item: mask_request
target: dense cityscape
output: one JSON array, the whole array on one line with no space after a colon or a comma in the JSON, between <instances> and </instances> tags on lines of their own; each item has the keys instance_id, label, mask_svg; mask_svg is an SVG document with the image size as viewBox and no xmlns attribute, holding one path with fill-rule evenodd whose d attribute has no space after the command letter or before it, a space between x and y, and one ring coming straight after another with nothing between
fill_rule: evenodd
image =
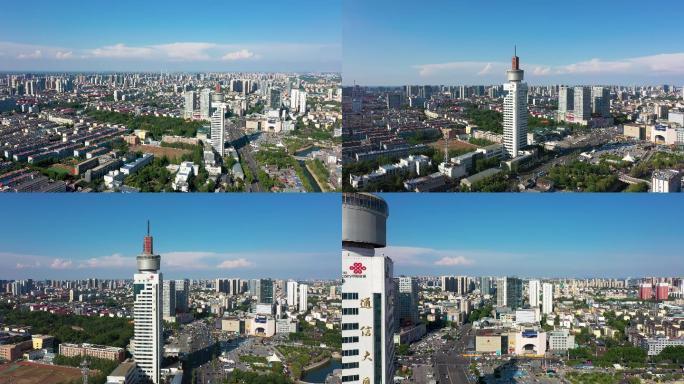
<instances>
[{"instance_id":1,"label":"dense cityscape","mask_svg":"<svg viewBox=\"0 0 684 384\"><path fill-rule=\"evenodd\" d=\"M199 191L286 191L307 192L334 191L340 187L341 175L340 147L341 123L339 74L250 73L12 73L0 77L0 137L0 190L11 192L87 192L110 191L124 192Z\"/></svg>"},{"instance_id":2,"label":"dense cityscape","mask_svg":"<svg viewBox=\"0 0 684 384\"><path fill-rule=\"evenodd\" d=\"M416 191L546 192L553 191L580 192L680 192L684 157L684 87L669 85L625 86L617 85L526 85L519 57L515 54L504 85L463 85L457 86L407 85L403 87L343 87L343 182L346 191Z\"/></svg>"},{"instance_id":3,"label":"dense cityscape","mask_svg":"<svg viewBox=\"0 0 684 384\"><path fill-rule=\"evenodd\" d=\"M392 255L379 254L386 245L386 223L390 208L383 198L368 194L344 193L343 199L342 274L342 382L382 383L387 382L418 383L568 383L631 383L681 380L684 357L683 309L684 299L684 277L604 278L533 278L453 275L437 276L395 276Z\"/></svg>"},{"instance_id":4,"label":"dense cityscape","mask_svg":"<svg viewBox=\"0 0 684 384\"><path fill-rule=\"evenodd\" d=\"M2 281L2 339L0 359L15 366L7 377L36 383L55 374L61 382L80 382L80 377L88 377L90 383L178 383L243 382L286 383L301 380L314 383L339 383L340 336L339 332L340 310L339 282L330 280L297 281L267 278L251 279L230 278L166 280L160 270L160 255L154 253L153 237L149 232L143 241L143 251L137 258L137 270L132 279L32 280Z\"/></svg>"}]
</instances>

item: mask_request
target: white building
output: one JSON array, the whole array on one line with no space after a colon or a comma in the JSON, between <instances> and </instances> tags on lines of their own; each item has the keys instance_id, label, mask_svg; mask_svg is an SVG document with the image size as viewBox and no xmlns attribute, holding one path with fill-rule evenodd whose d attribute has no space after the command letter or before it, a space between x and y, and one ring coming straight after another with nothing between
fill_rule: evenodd
<instances>
[{"instance_id":1,"label":"white building","mask_svg":"<svg viewBox=\"0 0 684 384\"><path fill-rule=\"evenodd\" d=\"M197 175L200 167L189 161L185 161L180 164L179 169L172 183L172 188L177 191L188 192L189 190L189 186L188 179L193 175Z\"/></svg>"},{"instance_id":2,"label":"white building","mask_svg":"<svg viewBox=\"0 0 684 384\"><path fill-rule=\"evenodd\" d=\"M386 202L380 198L369 194L345 193L343 197L342 256L342 381L361 383L391 383L394 375L394 301L393 262L389 257L375 254L375 248L386 247L386 221L388 214L388 208Z\"/></svg>"},{"instance_id":3,"label":"white building","mask_svg":"<svg viewBox=\"0 0 684 384\"><path fill-rule=\"evenodd\" d=\"M662 193L679 192L681 191L681 183L682 177L680 172L676 170L657 170L653 172L652 179L652 192Z\"/></svg>"},{"instance_id":4,"label":"white building","mask_svg":"<svg viewBox=\"0 0 684 384\"><path fill-rule=\"evenodd\" d=\"M530 307L534 308L538 308L539 306L539 302L540 284L539 280L530 280L529 283L528 294L529 292L529 299Z\"/></svg>"},{"instance_id":5,"label":"white building","mask_svg":"<svg viewBox=\"0 0 684 384\"><path fill-rule=\"evenodd\" d=\"M223 104L216 109L211 118L211 138L212 146L221 157L223 157L225 152L225 116L226 108Z\"/></svg>"},{"instance_id":6,"label":"white building","mask_svg":"<svg viewBox=\"0 0 684 384\"><path fill-rule=\"evenodd\" d=\"M542 314L549 314L553 312L553 285L550 283L544 283L542 286Z\"/></svg>"},{"instance_id":7,"label":"white building","mask_svg":"<svg viewBox=\"0 0 684 384\"><path fill-rule=\"evenodd\" d=\"M528 91L527 84L522 82L524 75L524 71L519 69L519 58L515 55L512 59L512 68L507 71L507 75L508 83L504 83L504 90L508 92L504 98L504 114L503 121L505 158L514 158L518 156L520 150L527 145L528 112L527 105L527 97Z\"/></svg>"},{"instance_id":8,"label":"white building","mask_svg":"<svg viewBox=\"0 0 684 384\"><path fill-rule=\"evenodd\" d=\"M298 309L300 313L304 313L307 311L308 307L308 285L306 284L299 284L299 300Z\"/></svg>"},{"instance_id":9,"label":"white building","mask_svg":"<svg viewBox=\"0 0 684 384\"><path fill-rule=\"evenodd\" d=\"M162 296L163 304L162 315L163 319L175 317L176 311L176 302L175 298L176 294L175 281L173 280L163 281L163 292Z\"/></svg>"},{"instance_id":10,"label":"white building","mask_svg":"<svg viewBox=\"0 0 684 384\"><path fill-rule=\"evenodd\" d=\"M136 260L139 273L134 274L134 306L133 310L134 320L134 337L130 340L131 352L136 363L145 376L155 384L160 383L160 367L163 347L162 326L162 287L163 277L159 271L160 263L160 256L153 253L153 239L149 232L149 222L148 224L148 233L144 240L143 253L137 256Z\"/></svg>"},{"instance_id":11,"label":"white building","mask_svg":"<svg viewBox=\"0 0 684 384\"><path fill-rule=\"evenodd\" d=\"M291 93L290 100L290 107L293 113L297 113L302 115L306 113L306 108L307 92L303 91L304 90L293 89Z\"/></svg>"},{"instance_id":12,"label":"white building","mask_svg":"<svg viewBox=\"0 0 684 384\"><path fill-rule=\"evenodd\" d=\"M199 106L200 108L200 117L205 120L209 120L211 115L211 91L208 89L203 89L200 94Z\"/></svg>"},{"instance_id":13,"label":"white building","mask_svg":"<svg viewBox=\"0 0 684 384\"><path fill-rule=\"evenodd\" d=\"M298 295L298 283L295 281L288 281L286 286L287 296L287 303L291 310L292 309L296 307L298 303L297 299Z\"/></svg>"},{"instance_id":14,"label":"white building","mask_svg":"<svg viewBox=\"0 0 684 384\"><path fill-rule=\"evenodd\" d=\"M188 119L192 118L195 108L195 92L193 91L188 91L183 93L184 99L184 118Z\"/></svg>"}]
</instances>

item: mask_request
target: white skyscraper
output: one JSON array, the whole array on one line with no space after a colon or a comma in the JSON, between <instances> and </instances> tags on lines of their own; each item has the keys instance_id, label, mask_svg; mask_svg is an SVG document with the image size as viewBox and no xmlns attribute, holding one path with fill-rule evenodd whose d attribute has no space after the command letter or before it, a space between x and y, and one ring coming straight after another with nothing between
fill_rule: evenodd
<instances>
[{"instance_id":1,"label":"white skyscraper","mask_svg":"<svg viewBox=\"0 0 684 384\"><path fill-rule=\"evenodd\" d=\"M376 384L392 382L394 371L394 347L393 334L395 330L394 317L394 299L393 262L389 257L375 254L375 248L382 248L386 246L386 220L388 216L388 207L384 200L374 195L359 193L343 193L342 242L342 382L351 382Z\"/></svg>"},{"instance_id":2,"label":"white skyscraper","mask_svg":"<svg viewBox=\"0 0 684 384\"><path fill-rule=\"evenodd\" d=\"M287 303L290 308L291 309L296 307L298 303L297 299L298 295L298 283L295 281L288 281L286 286L287 294Z\"/></svg>"},{"instance_id":3,"label":"white skyscraper","mask_svg":"<svg viewBox=\"0 0 684 384\"><path fill-rule=\"evenodd\" d=\"M290 98L290 107L293 112L300 114L306 114L306 106L307 92L303 91L304 90L293 89Z\"/></svg>"},{"instance_id":4,"label":"white skyscraper","mask_svg":"<svg viewBox=\"0 0 684 384\"><path fill-rule=\"evenodd\" d=\"M135 361L143 373L155 384L160 383L160 368L162 353L162 301L162 286L163 280L162 275L159 271L160 263L160 256L153 253L153 239L149 232L149 221L148 224L148 232L144 240L143 253L137 256L137 265L139 273L134 274L134 306L133 310L134 320L134 337L131 341L131 352Z\"/></svg>"},{"instance_id":5,"label":"white skyscraper","mask_svg":"<svg viewBox=\"0 0 684 384\"><path fill-rule=\"evenodd\" d=\"M522 82L524 75L524 71L519 69L519 59L515 54L512 59L512 68L507 71L507 75L508 83L504 83L504 90L508 92L504 98L504 114L503 119L504 141L504 148L505 156L509 158L513 158L517 157L521 148L527 145L528 112L527 107L527 99L528 89L526 83Z\"/></svg>"},{"instance_id":6,"label":"white skyscraper","mask_svg":"<svg viewBox=\"0 0 684 384\"><path fill-rule=\"evenodd\" d=\"M507 307L507 281L506 277L496 279L497 284L496 285L496 300L497 298L496 307Z\"/></svg>"},{"instance_id":7,"label":"white skyscraper","mask_svg":"<svg viewBox=\"0 0 684 384\"><path fill-rule=\"evenodd\" d=\"M529 299L530 307L534 308L538 308L539 306L540 281L538 280L530 280L529 283Z\"/></svg>"},{"instance_id":8,"label":"white skyscraper","mask_svg":"<svg viewBox=\"0 0 684 384\"><path fill-rule=\"evenodd\" d=\"M176 316L176 295L175 280L168 280L163 282L163 305L162 316L163 318L172 317Z\"/></svg>"},{"instance_id":9,"label":"white skyscraper","mask_svg":"<svg viewBox=\"0 0 684 384\"><path fill-rule=\"evenodd\" d=\"M299 300L298 309L300 313L304 313L307 311L308 307L308 285L306 284L299 284Z\"/></svg>"},{"instance_id":10,"label":"white skyscraper","mask_svg":"<svg viewBox=\"0 0 684 384\"><path fill-rule=\"evenodd\" d=\"M221 157L225 156L224 155L225 149L225 113L226 111L225 106L221 105L215 111L211 118L211 139L213 148L218 152Z\"/></svg>"},{"instance_id":11,"label":"white skyscraper","mask_svg":"<svg viewBox=\"0 0 684 384\"><path fill-rule=\"evenodd\" d=\"M199 106L200 108L200 115L201 119L208 120L210 119L211 107L211 91L208 89L203 89L200 94Z\"/></svg>"},{"instance_id":12,"label":"white skyscraper","mask_svg":"<svg viewBox=\"0 0 684 384\"><path fill-rule=\"evenodd\" d=\"M542 314L549 314L553 312L553 285L550 283L544 283L542 286Z\"/></svg>"},{"instance_id":13,"label":"white skyscraper","mask_svg":"<svg viewBox=\"0 0 684 384\"><path fill-rule=\"evenodd\" d=\"M591 117L591 88L587 87L579 86L574 88L574 116L575 122L582 121L588 121Z\"/></svg>"},{"instance_id":14,"label":"white skyscraper","mask_svg":"<svg viewBox=\"0 0 684 384\"><path fill-rule=\"evenodd\" d=\"M192 117L194 112L195 106L195 92L193 91L186 91L188 92L184 92L184 118L188 119Z\"/></svg>"}]
</instances>

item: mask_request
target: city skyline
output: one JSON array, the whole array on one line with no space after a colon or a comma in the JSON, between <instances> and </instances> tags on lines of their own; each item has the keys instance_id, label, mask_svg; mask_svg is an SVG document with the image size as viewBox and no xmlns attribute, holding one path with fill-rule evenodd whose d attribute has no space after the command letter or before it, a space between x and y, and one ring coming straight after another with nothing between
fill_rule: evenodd
<instances>
[{"instance_id":1,"label":"city skyline","mask_svg":"<svg viewBox=\"0 0 684 384\"><path fill-rule=\"evenodd\" d=\"M129 195L72 198L56 195L50 200L35 196L6 196L2 211L14 220L0 225L0 243L4 244L0 256L0 266L5 270L5 279L76 279L97 277L127 279L135 269L135 258L141 251L141 238L146 232L146 220L150 219L157 252L161 255L161 270L167 278L206 278L229 277L249 278L260 277L307 279L335 279L340 277L336 265L340 227L339 197L332 194L284 195L277 200L259 194L249 198L239 194L222 196L198 196L184 198L179 196Z\"/></svg>"},{"instance_id":2,"label":"city skyline","mask_svg":"<svg viewBox=\"0 0 684 384\"><path fill-rule=\"evenodd\" d=\"M620 19L626 22L642 17L636 0L619 3L579 1L565 4L561 13L555 4L538 1L521 3L500 1L477 3L439 1L426 8L423 4L403 0L390 2L386 0L371 2L352 0L343 3L343 85L393 86L409 84L456 85L500 84L505 78L505 71L510 65L508 59L516 46L529 84L615 84L628 85L684 83L684 42L667 36L678 35L675 20L684 8L683 4L668 0L657 29L619 28ZM582 28L589 17L595 17L596 28Z\"/></svg>"},{"instance_id":3,"label":"city skyline","mask_svg":"<svg viewBox=\"0 0 684 384\"><path fill-rule=\"evenodd\" d=\"M340 6L338 1L320 3L307 0L296 8L277 2L266 7L250 3L230 4L217 2L206 7L211 11L211 17L189 17L187 8L175 1L161 3L156 1L142 3L125 1L114 8L97 3L72 0L58 4L46 1L38 1L33 5L42 12L28 13L18 4L7 4L3 9L8 19L0 28L3 38L0 42L0 68L13 71L203 71L328 72L341 71L341 48ZM77 17L78 23L64 22Z\"/></svg>"},{"instance_id":4,"label":"city skyline","mask_svg":"<svg viewBox=\"0 0 684 384\"><path fill-rule=\"evenodd\" d=\"M597 195L591 194L579 197L564 194L542 195L536 194L516 196L505 195L462 195L456 200L448 194L422 194L416 199L407 194L378 194L386 200L390 208L387 231L388 247L376 250L377 254L389 256L394 262L396 276L403 275L417 276L454 274L475 276L566 277L588 278L595 277L620 278L650 276L674 276L684 273L678 266L679 256L675 240L678 235L676 218L659 214L683 205L678 199L665 197L656 199L639 196ZM657 221L657 226L650 224Z\"/></svg>"}]
</instances>

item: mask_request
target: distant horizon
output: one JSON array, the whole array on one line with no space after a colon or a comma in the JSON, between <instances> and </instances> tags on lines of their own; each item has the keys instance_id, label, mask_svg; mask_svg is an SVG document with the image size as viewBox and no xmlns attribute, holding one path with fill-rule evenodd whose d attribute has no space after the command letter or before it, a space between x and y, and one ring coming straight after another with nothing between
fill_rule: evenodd
<instances>
[{"instance_id":1,"label":"distant horizon","mask_svg":"<svg viewBox=\"0 0 684 384\"><path fill-rule=\"evenodd\" d=\"M537 276L553 278L561 273L568 277L585 278L600 276L611 278L627 276L684 276L684 267L677 241L680 227L677 216L662 214L684 209L684 201L675 194L654 195L622 194L488 194L451 194L433 193L413 194L379 193L387 202L390 211L387 223L387 247L376 249L376 255L385 255L394 261L394 275L422 275L517 276L522 277Z\"/></svg>"},{"instance_id":2,"label":"distant horizon","mask_svg":"<svg viewBox=\"0 0 684 384\"><path fill-rule=\"evenodd\" d=\"M342 84L343 88L352 88L356 86L367 88L401 88L407 86L437 86L435 87L446 86L450 87L459 86L466 86L470 87L477 86L483 86L487 87L496 86L502 86L503 82L499 83L483 83L479 84L475 83L471 84L464 83L460 84L418 83L409 83L398 85L376 85L354 84ZM528 85L537 86L558 86L562 85L567 86L594 86L617 87L623 87L664 86L662 85L674 86L681 90L684 86L684 84L670 83L633 84L587 83L583 84L563 83L555 83L533 84L526 82Z\"/></svg>"},{"instance_id":3,"label":"distant horizon","mask_svg":"<svg viewBox=\"0 0 684 384\"><path fill-rule=\"evenodd\" d=\"M170 278L213 278L239 275L245 278L268 276L275 278L314 279L333 279L338 277L339 239L341 221L338 196L326 194L289 194L281 195L236 193L223 195L205 194L182 195L174 194L100 194L96 195L66 194L47 195L39 194L5 194L0 202L6 220L0 223L0 271L0 279L77 279L83 276L106 278L132 277L137 271L135 257L141 253L146 221L150 219L155 253L161 255L161 273Z\"/></svg>"},{"instance_id":4,"label":"distant horizon","mask_svg":"<svg viewBox=\"0 0 684 384\"><path fill-rule=\"evenodd\" d=\"M625 0L619 3L584 0L566 1L560 9L556 3L537 0L518 2L499 0L480 2L433 0L428 5L407 0L346 0L342 5L344 83L385 84L428 83L456 84L473 81L496 83L506 83L505 70L511 67L510 57L517 51L527 83L651 83L684 84L684 40L680 39L679 17L684 10L682 1L666 0L657 4L665 11L660 13L656 28L629 27L635 23L650 24L643 17L643 3L637 0Z\"/></svg>"},{"instance_id":5,"label":"distant horizon","mask_svg":"<svg viewBox=\"0 0 684 384\"><path fill-rule=\"evenodd\" d=\"M137 2L133 0L120 0L114 8L105 3L65 0L58 3L47 0L36 0L30 5L41 12L26 12L24 5L15 2L4 4L3 22L0 26L0 68L14 71L39 70L62 71L75 69L93 71L223 71L341 71L341 0L322 1L302 0L295 6L281 2L257 3L212 2L188 8L186 3L177 0Z\"/></svg>"}]
</instances>

